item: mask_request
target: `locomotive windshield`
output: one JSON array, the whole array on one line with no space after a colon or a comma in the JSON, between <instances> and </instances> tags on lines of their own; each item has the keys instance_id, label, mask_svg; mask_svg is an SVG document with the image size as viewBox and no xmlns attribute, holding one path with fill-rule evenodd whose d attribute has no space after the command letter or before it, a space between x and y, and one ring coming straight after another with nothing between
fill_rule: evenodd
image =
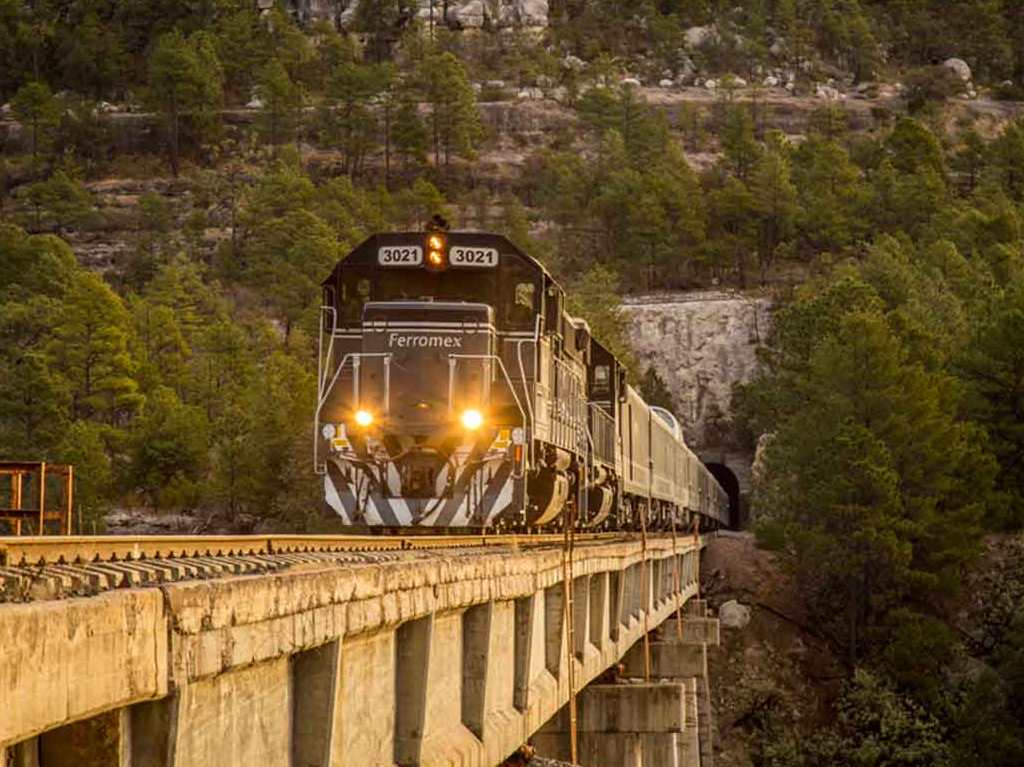
<instances>
[{"instance_id":1,"label":"locomotive windshield","mask_svg":"<svg viewBox=\"0 0 1024 767\"><path fill-rule=\"evenodd\" d=\"M507 259L499 268L486 270L449 270L438 272L421 269L386 269L357 265L342 269L340 277L338 303L341 313L341 325L350 326L361 322L364 305L369 302L410 300L423 301L471 301L494 306L497 320L506 328L518 330L532 330L540 310L541 282L540 275L526 264Z\"/></svg>"},{"instance_id":2,"label":"locomotive windshield","mask_svg":"<svg viewBox=\"0 0 1024 767\"><path fill-rule=\"evenodd\" d=\"M411 300L422 301L466 301L468 296L473 296L473 302L495 304L497 272L493 271L487 273L450 271L438 273L421 270L399 270L369 269L357 267L342 273L340 301L343 323L348 324L361 322L363 306L368 302Z\"/></svg>"}]
</instances>

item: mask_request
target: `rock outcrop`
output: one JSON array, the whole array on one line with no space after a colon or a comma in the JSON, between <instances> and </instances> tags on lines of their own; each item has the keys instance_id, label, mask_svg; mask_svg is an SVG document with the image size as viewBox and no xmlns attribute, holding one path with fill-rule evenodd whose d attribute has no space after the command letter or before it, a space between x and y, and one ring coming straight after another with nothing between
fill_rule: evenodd
<instances>
[{"instance_id":1,"label":"rock outcrop","mask_svg":"<svg viewBox=\"0 0 1024 767\"><path fill-rule=\"evenodd\" d=\"M772 301L765 297L753 297L737 293L704 291L698 292L639 297L627 301L623 309L629 321L629 335L642 371L653 367L674 398L674 409L683 427L686 441L729 491L729 483L734 482L742 499L752 488L753 451L737 439L731 423L731 400L734 385L752 380L759 367L756 350L770 332Z\"/></svg>"},{"instance_id":2,"label":"rock outcrop","mask_svg":"<svg viewBox=\"0 0 1024 767\"><path fill-rule=\"evenodd\" d=\"M721 605L718 612L718 617L722 627L732 629L741 629L748 625L751 619L751 613L750 608L735 600L730 600Z\"/></svg>"},{"instance_id":3,"label":"rock outcrop","mask_svg":"<svg viewBox=\"0 0 1024 767\"><path fill-rule=\"evenodd\" d=\"M456 29L542 28L548 26L549 0L457 0L445 3L438 0L418 0L416 15L423 20L433 18L436 23L444 23ZM324 0L291 0L291 5L298 17L304 22L320 20L336 21L345 27L356 18L360 0L349 0L348 4L328 2Z\"/></svg>"},{"instance_id":4,"label":"rock outcrop","mask_svg":"<svg viewBox=\"0 0 1024 767\"><path fill-rule=\"evenodd\" d=\"M673 395L687 441L696 449L719 447L728 442L727 426L733 386L750 380L758 370L757 346L764 341L771 327L771 301L767 298L725 292L703 291L626 299L624 310L629 321L629 335L642 370L653 367Z\"/></svg>"}]
</instances>

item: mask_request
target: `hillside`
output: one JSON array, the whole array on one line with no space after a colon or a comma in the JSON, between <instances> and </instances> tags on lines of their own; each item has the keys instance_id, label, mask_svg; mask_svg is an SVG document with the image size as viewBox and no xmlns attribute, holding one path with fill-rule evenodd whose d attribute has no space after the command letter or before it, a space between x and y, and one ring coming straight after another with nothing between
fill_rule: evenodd
<instances>
[{"instance_id":1,"label":"hillside","mask_svg":"<svg viewBox=\"0 0 1024 767\"><path fill-rule=\"evenodd\" d=\"M460 228L500 231L543 260L572 291L572 307L627 364L647 395L671 407L683 398L643 365L672 348L631 349L620 307L625 294L713 288L774 306L770 332L756 339L756 375L731 391L715 388L717 430L742 455L758 451L749 506L761 551L817 625L819 648L729 646L784 669L804 666L829 679L812 712L793 703L792 691L760 693L772 675L757 678L753 697L723 702L742 743L733 753L761 767L983 764L1010 767L1024 762L1021 606L1013 585L1019 557L988 545L1024 526L1024 5L1002 0L755 0L625 3L608 0L298 1L0 0L0 456L75 463L84 529L321 530L329 527L309 465L310 415L315 409L319 283L335 262L372 231L420 228L436 213ZM752 633L758 642L791 635L784 618L759 615ZM797 714L822 725L819 737L798 737ZM979 571L999 610L985 613L976 583Z\"/></svg>"}]
</instances>

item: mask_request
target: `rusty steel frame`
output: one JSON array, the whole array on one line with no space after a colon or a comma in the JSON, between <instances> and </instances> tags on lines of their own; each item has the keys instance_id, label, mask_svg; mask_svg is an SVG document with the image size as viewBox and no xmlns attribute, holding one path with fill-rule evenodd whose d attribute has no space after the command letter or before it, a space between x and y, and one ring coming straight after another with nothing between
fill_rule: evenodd
<instances>
[{"instance_id":1,"label":"rusty steel frame","mask_svg":"<svg viewBox=\"0 0 1024 767\"><path fill-rule=\"evenodd\" d=\"M0 520L9 523L12 527L16 536L21 536L23 521L36 522L38 537L46 536L46 522L55 521L60 523L58 534L71 535L72 525L74 490L74 469L72 465L52 464L37 462L0 461L0 477L8 477L10 481L10 507L0 508ZM63 478L63 495L60 510L46 510L46 479L51 475ZM38 508L24 508L24 477L34 475L37 489Z\"/></svg>"}]
</instances>

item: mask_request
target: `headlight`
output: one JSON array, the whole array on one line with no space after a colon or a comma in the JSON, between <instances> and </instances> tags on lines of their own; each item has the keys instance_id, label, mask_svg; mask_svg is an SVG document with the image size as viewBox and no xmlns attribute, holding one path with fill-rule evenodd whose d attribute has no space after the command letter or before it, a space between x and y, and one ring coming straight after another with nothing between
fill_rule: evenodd
<instances>
[{"instance_id":1,"label":"headlight","mask_svg":"<svg viewBox=\"0 0 1024 767\"><path fill-rule=\"evenodd\" d=\"M373 414L365 410L357 410L354 416L354 419L357 425L364 428L368 427L373 424L374 420Z\"/></svg>"},{"instance_id":2,"label":"headlight","mask_svg":"<svg viewBox=\"0 0 1024 767\"><path fill-rule=\"evenodd\" d=\"M483 423L483 416L480 411L473 409L466 409L461 416L461 422L464 428L471 431L478 429Z\"/></svg>"}]
</instances>

